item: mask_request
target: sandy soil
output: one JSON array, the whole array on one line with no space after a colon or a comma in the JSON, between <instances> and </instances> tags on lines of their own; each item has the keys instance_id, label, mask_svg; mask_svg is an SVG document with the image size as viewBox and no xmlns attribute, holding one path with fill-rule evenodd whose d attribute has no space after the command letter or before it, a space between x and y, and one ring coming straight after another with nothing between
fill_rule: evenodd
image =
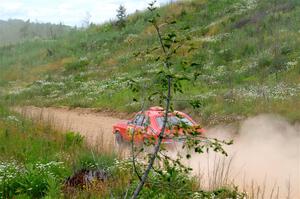
<instances>
[{"instance_id":1,"label":"sandy soil","mask_svg":"<svg viewBox=\"0 0 300 199\"><path fill-rule=\"evenodd\" d=\"M112 125L122 120L121 119L107 115L109 114L99 113L90 110L80 109L54 108L41 108L29 106L30 107L18 107L14 110L36 121L41 121L46 122L50 124L55 128L59 130L66 131L71 131L79 133L86 138L87 141L91 144L98 144L100 143L106 145L114 145L114 137L112 133Z\"/></svg>"}]
</instances>

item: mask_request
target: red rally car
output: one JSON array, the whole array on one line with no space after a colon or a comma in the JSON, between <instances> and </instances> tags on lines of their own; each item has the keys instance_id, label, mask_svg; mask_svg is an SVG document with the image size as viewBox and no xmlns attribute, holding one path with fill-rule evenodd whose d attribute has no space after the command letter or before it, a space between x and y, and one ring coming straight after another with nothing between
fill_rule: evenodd
<instances>
[{"instance_id":1,"label":"red rally car","mask_svg":"<svg viewBox=\"0 0 300 199\"><path fill-rule=\"evenodd\" d=\"M142 112L138 112L132 120L127 121L123 121L114 125L113 128L113 133L115 136L116 141L119 145L125 141L129 142L132 140L132 136L134 133L134 142L141 142L145 139L153 138L157 140L162 128L164 120L164 109L160 107L151 107L150 109ZM190 117L187 114L177 111L169 114L168 119L167 128L165 132L165 137L163 140L164 143L168 143L174 141L172 138L172 127L176 126L183 123L190 127L198 127L198 124ZM201 134L205 132L205 129L199 128L196 130ZM177 132L183 131L181 129L177 129Z\"/></svg>"}]
</instances>

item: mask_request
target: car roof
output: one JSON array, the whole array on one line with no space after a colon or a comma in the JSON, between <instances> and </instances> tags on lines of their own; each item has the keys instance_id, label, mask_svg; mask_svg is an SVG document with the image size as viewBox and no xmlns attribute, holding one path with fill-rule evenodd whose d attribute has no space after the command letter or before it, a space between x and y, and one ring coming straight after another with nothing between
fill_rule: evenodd
<instances>
[{"instance_id":1,"label":"car roof","mask_svg":"<svg viewBox=\"0 0 300 199\"><path fill-rule=\"evenodd\" d=\"M145 111L145 114L149 116L150 117L155 117L164 116L165 111L164 110L162 107L150 107L149 109ZM186 115L183 113L178 111L174 111L173 116L175 112L175 114ZM140 111L139 113L141 113Z\"/></svg>"}]
</instances>

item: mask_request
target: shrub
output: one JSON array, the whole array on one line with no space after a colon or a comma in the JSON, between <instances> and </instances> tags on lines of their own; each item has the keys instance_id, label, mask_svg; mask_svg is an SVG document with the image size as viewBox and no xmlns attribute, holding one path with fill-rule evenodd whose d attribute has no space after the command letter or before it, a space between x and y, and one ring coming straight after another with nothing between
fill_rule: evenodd
<instances>
[{"instance_id":1,"label":"shrub","mask_svg":"<svg viewBox=\"0 0 300 199\"><path fill-rule=\"evenodd\" d=\"M77 72L81 72L86 70L89 63L88 59L85 57L86 58L82 58L77 61L70 63L66 64L65 67L65 72L68 73Z\"/></svg>"},{"instance_id":2,"label":"shrub","mask_svg":"<svg viewBox=\"0 0 300 199\"><path fill-rule=\"evenodd\" d=\"M232 189L226 188L222 188L212 191L198 191L194 193L193 192L192 198L195 199L209 198L224 199L230 198L233 199L242 199L246 198L246 194L244 193L238 192L237 188Z\"/></svg>"},{"instance_id":3,"label":"shrub","mask_svg":"<svg viewBox=\"0 0 300 199\"><path fill-rule=\"evenodd\" d=\"M187 174L177 170L173 170L172 172L168 172L168 174L166 175L157 174L155 173L151 176L150 177L148 182L144 189L141 193L140 197L143 198L190 198L196 187L196 181Z\"/></svg>"},{"instance_id":4,"label":"shrub","mask_svg":"<svg viewBox=\"0 0 300 199\"><path fill-rule=\"evenodd\" d=\"M66 172L62 162L55 162L41 163L22 165L14 161L8 162L0 162L0 195L4 196L4 198L11 198L17 195L21 195L28 196L32 198L39 198L45 195L48 191L49 186L49 182L56 183L56 184L62 181L66 176Z\"/></svg>"},{"instance_id":5,"label":"shrub","mask_svg":"<svg viewBox=\"0 0 300 199\"><path fill-rule=\"evenodd\" d=\"M264 72L268 71L270 66L271 66L272 62L272 59L271 55L263 55L265 56L260 57L258 61L258 68L260 71L264 71ZM263 74L264 77L262 78L265 78L265 74Z\"/></svg>"},{"instance_id":6,"label":"shrub","mask_svg":"<svg viewBox=\"0 0 300 199\"><path fill-rule=\"evenodd\" d=\"M78 133L77 133L70 131L65 134L65 147L68 148L74 146L82 146L84 138Z\"/></svg>"},{"instance_id":7,"label":"shrub","mask_svg":"<svg viewBox=\"0 0 300 199\"><path fill-rule=\"evenodd\" d=\"M104 169L104 170L110 167L114 164L115 158L115 156L114 155L102 154L97 154L91 151L90 153L80 153L78 156L77 162L75 168L76 166L76 170L85 169Z\"/></svg>"}]
</instances>

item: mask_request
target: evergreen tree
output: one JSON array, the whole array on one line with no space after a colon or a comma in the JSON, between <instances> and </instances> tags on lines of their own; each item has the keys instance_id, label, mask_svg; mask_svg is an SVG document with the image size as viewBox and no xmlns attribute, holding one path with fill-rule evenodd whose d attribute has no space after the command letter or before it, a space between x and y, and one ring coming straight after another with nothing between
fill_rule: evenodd
<instances>
[{"instance_id":1,"label":"evergreen tree","mask_svg":"<svg viewBox=\"0 0 300 199\"><path fill-rule=\"evenodd\" d=\"M125 25L126 12L126 8L122 5L120 5L117 11L117 15L116 16L118 20L117 21L117 25L120 27L124 27Z\"/></svg>"}]
</instances>

